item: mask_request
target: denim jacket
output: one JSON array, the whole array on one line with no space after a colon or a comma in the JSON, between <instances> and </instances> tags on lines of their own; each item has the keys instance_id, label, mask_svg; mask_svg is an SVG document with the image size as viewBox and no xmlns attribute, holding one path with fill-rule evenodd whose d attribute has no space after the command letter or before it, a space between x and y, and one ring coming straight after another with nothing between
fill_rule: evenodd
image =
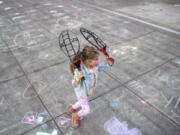
<instances>
[{"instance_id":1,"label":"denim jacket","mask_svg":"<svg viewBox=\"0 0 180 135\"><path fill-rule=\"evenodd\" d=\"M88 98L89 94L89 92L90 88L95 89L95 88L97 81L99 72L103 71L107 68L111 66L107 63L106 64L102 63L97 65L90 71L89 71L85 65L82 65L81 68L81 72L83 73L84 77L85 78L78 83L79 84L73 85L75 92L76 95L78 99L81 97L83 97ZM77 76L79 71L77 70L79 69L75 69L74 74L72 81L73 82Z\"/></svg>"}]
</instances>

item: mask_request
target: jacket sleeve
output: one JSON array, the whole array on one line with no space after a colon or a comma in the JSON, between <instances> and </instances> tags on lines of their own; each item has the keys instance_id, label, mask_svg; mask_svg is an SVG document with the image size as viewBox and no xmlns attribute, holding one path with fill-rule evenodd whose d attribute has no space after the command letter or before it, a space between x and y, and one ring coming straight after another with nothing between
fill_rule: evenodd
<instances>
[{"instance_id":1,"label":"jacket sleeve","mask_svg":"<svg viewBox=\"0 0 180 135\"><path fill-rule=\"evenodd\" d=\"M110 64L106 63L101 63L97 65L98 69L99 72L103 71L108 68L111 67Z\"/></svg>"}]
</instances>

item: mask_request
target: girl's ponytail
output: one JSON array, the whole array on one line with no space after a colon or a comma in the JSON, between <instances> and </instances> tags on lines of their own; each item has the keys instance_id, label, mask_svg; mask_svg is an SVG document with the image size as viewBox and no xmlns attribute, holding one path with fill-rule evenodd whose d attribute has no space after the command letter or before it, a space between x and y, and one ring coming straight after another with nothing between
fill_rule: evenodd
<instances>
[{"instance_id":1,"label":"girl's ponytail","mask_svg":"<svg viewBox=\"0 0 180 135\"><path fill-rule=\"evenodd\" d=\"M72 57L72 58L70 62L70 69L73 74L74 74L74 70L77 68L79 68L81 63L82 57L82 52L79 52L79 53Z\"/></svg>"}]
</instances>

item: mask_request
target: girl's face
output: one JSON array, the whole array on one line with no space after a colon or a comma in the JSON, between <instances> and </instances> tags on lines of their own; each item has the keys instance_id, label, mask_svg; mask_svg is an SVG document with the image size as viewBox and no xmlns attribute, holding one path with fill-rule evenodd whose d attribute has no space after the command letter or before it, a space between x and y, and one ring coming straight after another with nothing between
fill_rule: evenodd
<instances>
[{"instance_id":1,"label":"girl's face","mask_svg":"<svg viewBox=\"0 0 180 135\"><path fill-rule=\"evenodd\" d=\"M99 65L99 61L97 56L95 59L91 60L90 59L89 68L94 68L98 63Z\"/></svg>"}]
</instances>

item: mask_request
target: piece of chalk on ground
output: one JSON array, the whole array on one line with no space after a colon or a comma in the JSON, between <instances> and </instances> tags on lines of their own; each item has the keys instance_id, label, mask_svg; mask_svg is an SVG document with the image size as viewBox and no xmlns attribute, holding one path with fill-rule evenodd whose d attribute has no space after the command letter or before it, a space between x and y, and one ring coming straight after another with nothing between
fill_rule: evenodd
<instances>
[{"instance_id":1,"label":"piece of chalk on ground","mask_svg":"<svg viewBox=\"0 0 180 135\"><path fill-rule=\"evenodd\" d=\"M56 131L55 128L51 134L52 135L57 135L58 131L57 133L57 129Z\"/></svg>"},{"instance_id":2,"label":"piece of chalk on ground","mask_svg":"<svg viewBox=\"0 0 180 135\"><path fill-rule=\"evenodd\" d=\"M37 132L36 135L51 135L51 134L43 132Z\"/></svg>"}]
</instances>

